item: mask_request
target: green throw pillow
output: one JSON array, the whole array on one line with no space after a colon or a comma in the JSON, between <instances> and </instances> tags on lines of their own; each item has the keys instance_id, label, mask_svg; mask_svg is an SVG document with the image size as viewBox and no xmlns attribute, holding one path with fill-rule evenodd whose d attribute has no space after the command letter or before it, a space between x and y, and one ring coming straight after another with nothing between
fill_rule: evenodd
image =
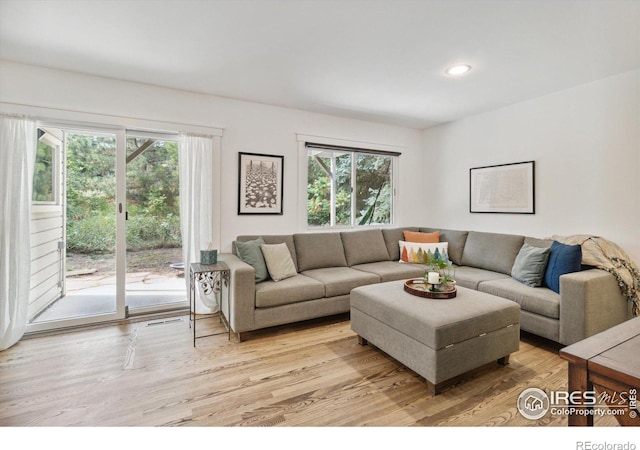
<instances>
[{"instance_id":1,"label":"green throw pillow","mask_svg":"<svg viewBox=\"0 0 640 450\"><path fill-rule=\"evenodd\" d=\"M542 285L549 256L550 248L545 248L535 247L525 243L521 248L516 258L510 275L515 279L530 287L537 287Z\"/></svg>"},{"instance_id":2,"label":"green throw pillow","mask_svg":"<svg viewBox=\"0 0 640 450\"><path fill-rule=\"evenodd\" d=\"M250 265L255 269L255 282L257 283L268 279L269 275L264 257L261 249L261 245L266 244L262 238L257 238L259 239L242 242L236 241L236 253L241 260Z\"/></svg>"}]
</instances>

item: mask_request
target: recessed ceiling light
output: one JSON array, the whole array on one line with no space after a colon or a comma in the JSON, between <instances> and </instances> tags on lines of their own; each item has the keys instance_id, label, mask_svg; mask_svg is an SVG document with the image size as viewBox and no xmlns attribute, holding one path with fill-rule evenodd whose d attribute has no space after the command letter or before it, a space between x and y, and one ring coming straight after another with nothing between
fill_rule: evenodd
<instances>
[{"instance_id":1,"label":"recessed ceiling light","mask_svg":"<svg viewBox=\"0 0 640 450\"><path fill-rule=\"evenodd\" d=\"M448 68L445 72L448 75L456 76L464 74L471 70L471 66L466 64L464 65L456 65Z\"/></svg>"}]
</instances>

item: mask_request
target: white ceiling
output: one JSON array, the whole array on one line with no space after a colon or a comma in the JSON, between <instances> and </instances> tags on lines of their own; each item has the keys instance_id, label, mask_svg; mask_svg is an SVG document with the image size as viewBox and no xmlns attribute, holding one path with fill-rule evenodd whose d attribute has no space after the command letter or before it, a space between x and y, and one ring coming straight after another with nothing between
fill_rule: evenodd
<instances>
[{"instance_id":1,"label":"white ceiling","mask_svg":"<svg viewBox=\"0 0 640 450\"><path fill-rule=\"evenodd\" d=\"M0 58L7 60L324 113L423 128L575 86L640 67L640 0L305 0L99 0L0 0ZM464 78L453 79L444 75L446 66L464 61L474 67Z\"/></svg>"}]
</instances>

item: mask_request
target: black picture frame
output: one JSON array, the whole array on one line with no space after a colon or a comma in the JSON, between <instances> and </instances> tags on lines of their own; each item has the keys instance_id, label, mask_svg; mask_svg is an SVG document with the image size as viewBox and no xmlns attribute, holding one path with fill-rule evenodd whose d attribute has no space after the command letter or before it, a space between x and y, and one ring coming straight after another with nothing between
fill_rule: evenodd
<instances>
[{"instance_id":1,"label":"black picture frame","mask_svg":"<svg viewBox=\"0 0 640 450\"><path fill-rule=\"evenodd\" d=\"M514 163L470 168L469 210L472 213L535 214L535 161L526 161Z\"/></svg>"},{"instance_id":2,"label":"black picture frame","mask_svg":"<svg viewBox=\"0 0 640 450\"><path fill-rule=\"evenodd\" d=\"M283 192L284 156L264 154L239 152L238 173L238 215L283 215Z\"/></svg>"}]
</instances>

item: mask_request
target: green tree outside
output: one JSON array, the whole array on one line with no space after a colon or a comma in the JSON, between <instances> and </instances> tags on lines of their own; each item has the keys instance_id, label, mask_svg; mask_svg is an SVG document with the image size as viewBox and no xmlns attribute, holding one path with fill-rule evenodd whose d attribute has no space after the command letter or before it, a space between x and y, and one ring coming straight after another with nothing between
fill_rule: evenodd
<instances>
[{"instance_id":1,"label":"green tree outside","mask_svg":"<svg viewBox=\"0 0 640 450\"><path fill-rule=\"evenodd\" d=\"M351 202L355 201L355 224L360 225L383 224L391 223L392 203L392 191L391 174L392 160L391 156L349 153L335 155L336 202L335 225L351 225ZM308 183L307 190L308 224L312 226L327 226L331 224L331 178L332 160L331 156L325 156L328 152L324 152L323 156L308 156ZM356 180L354 193L351 192L352 162L354 158L356 166Z\"/></svg>"},{"instance_id":2,"label":"green tree outside","mask_svg":"<svg viewBox=\"0 0 640 450\"><path fill-rule=\"evenodd\" d=\"M68 134L67 139L67 194L67 246L70 252L87 253L113 252L115 248L116 226L116 176L115 172L116 150L115 138L109 137ZM138 250L181 246L179 211L179 178L177 142L157 141L127 165L127 208L129 216L127 223L127 246L129 250ZM127 139L127 154L129 155L142 144L141 139Z\"/></svg>"}]
</instances>

